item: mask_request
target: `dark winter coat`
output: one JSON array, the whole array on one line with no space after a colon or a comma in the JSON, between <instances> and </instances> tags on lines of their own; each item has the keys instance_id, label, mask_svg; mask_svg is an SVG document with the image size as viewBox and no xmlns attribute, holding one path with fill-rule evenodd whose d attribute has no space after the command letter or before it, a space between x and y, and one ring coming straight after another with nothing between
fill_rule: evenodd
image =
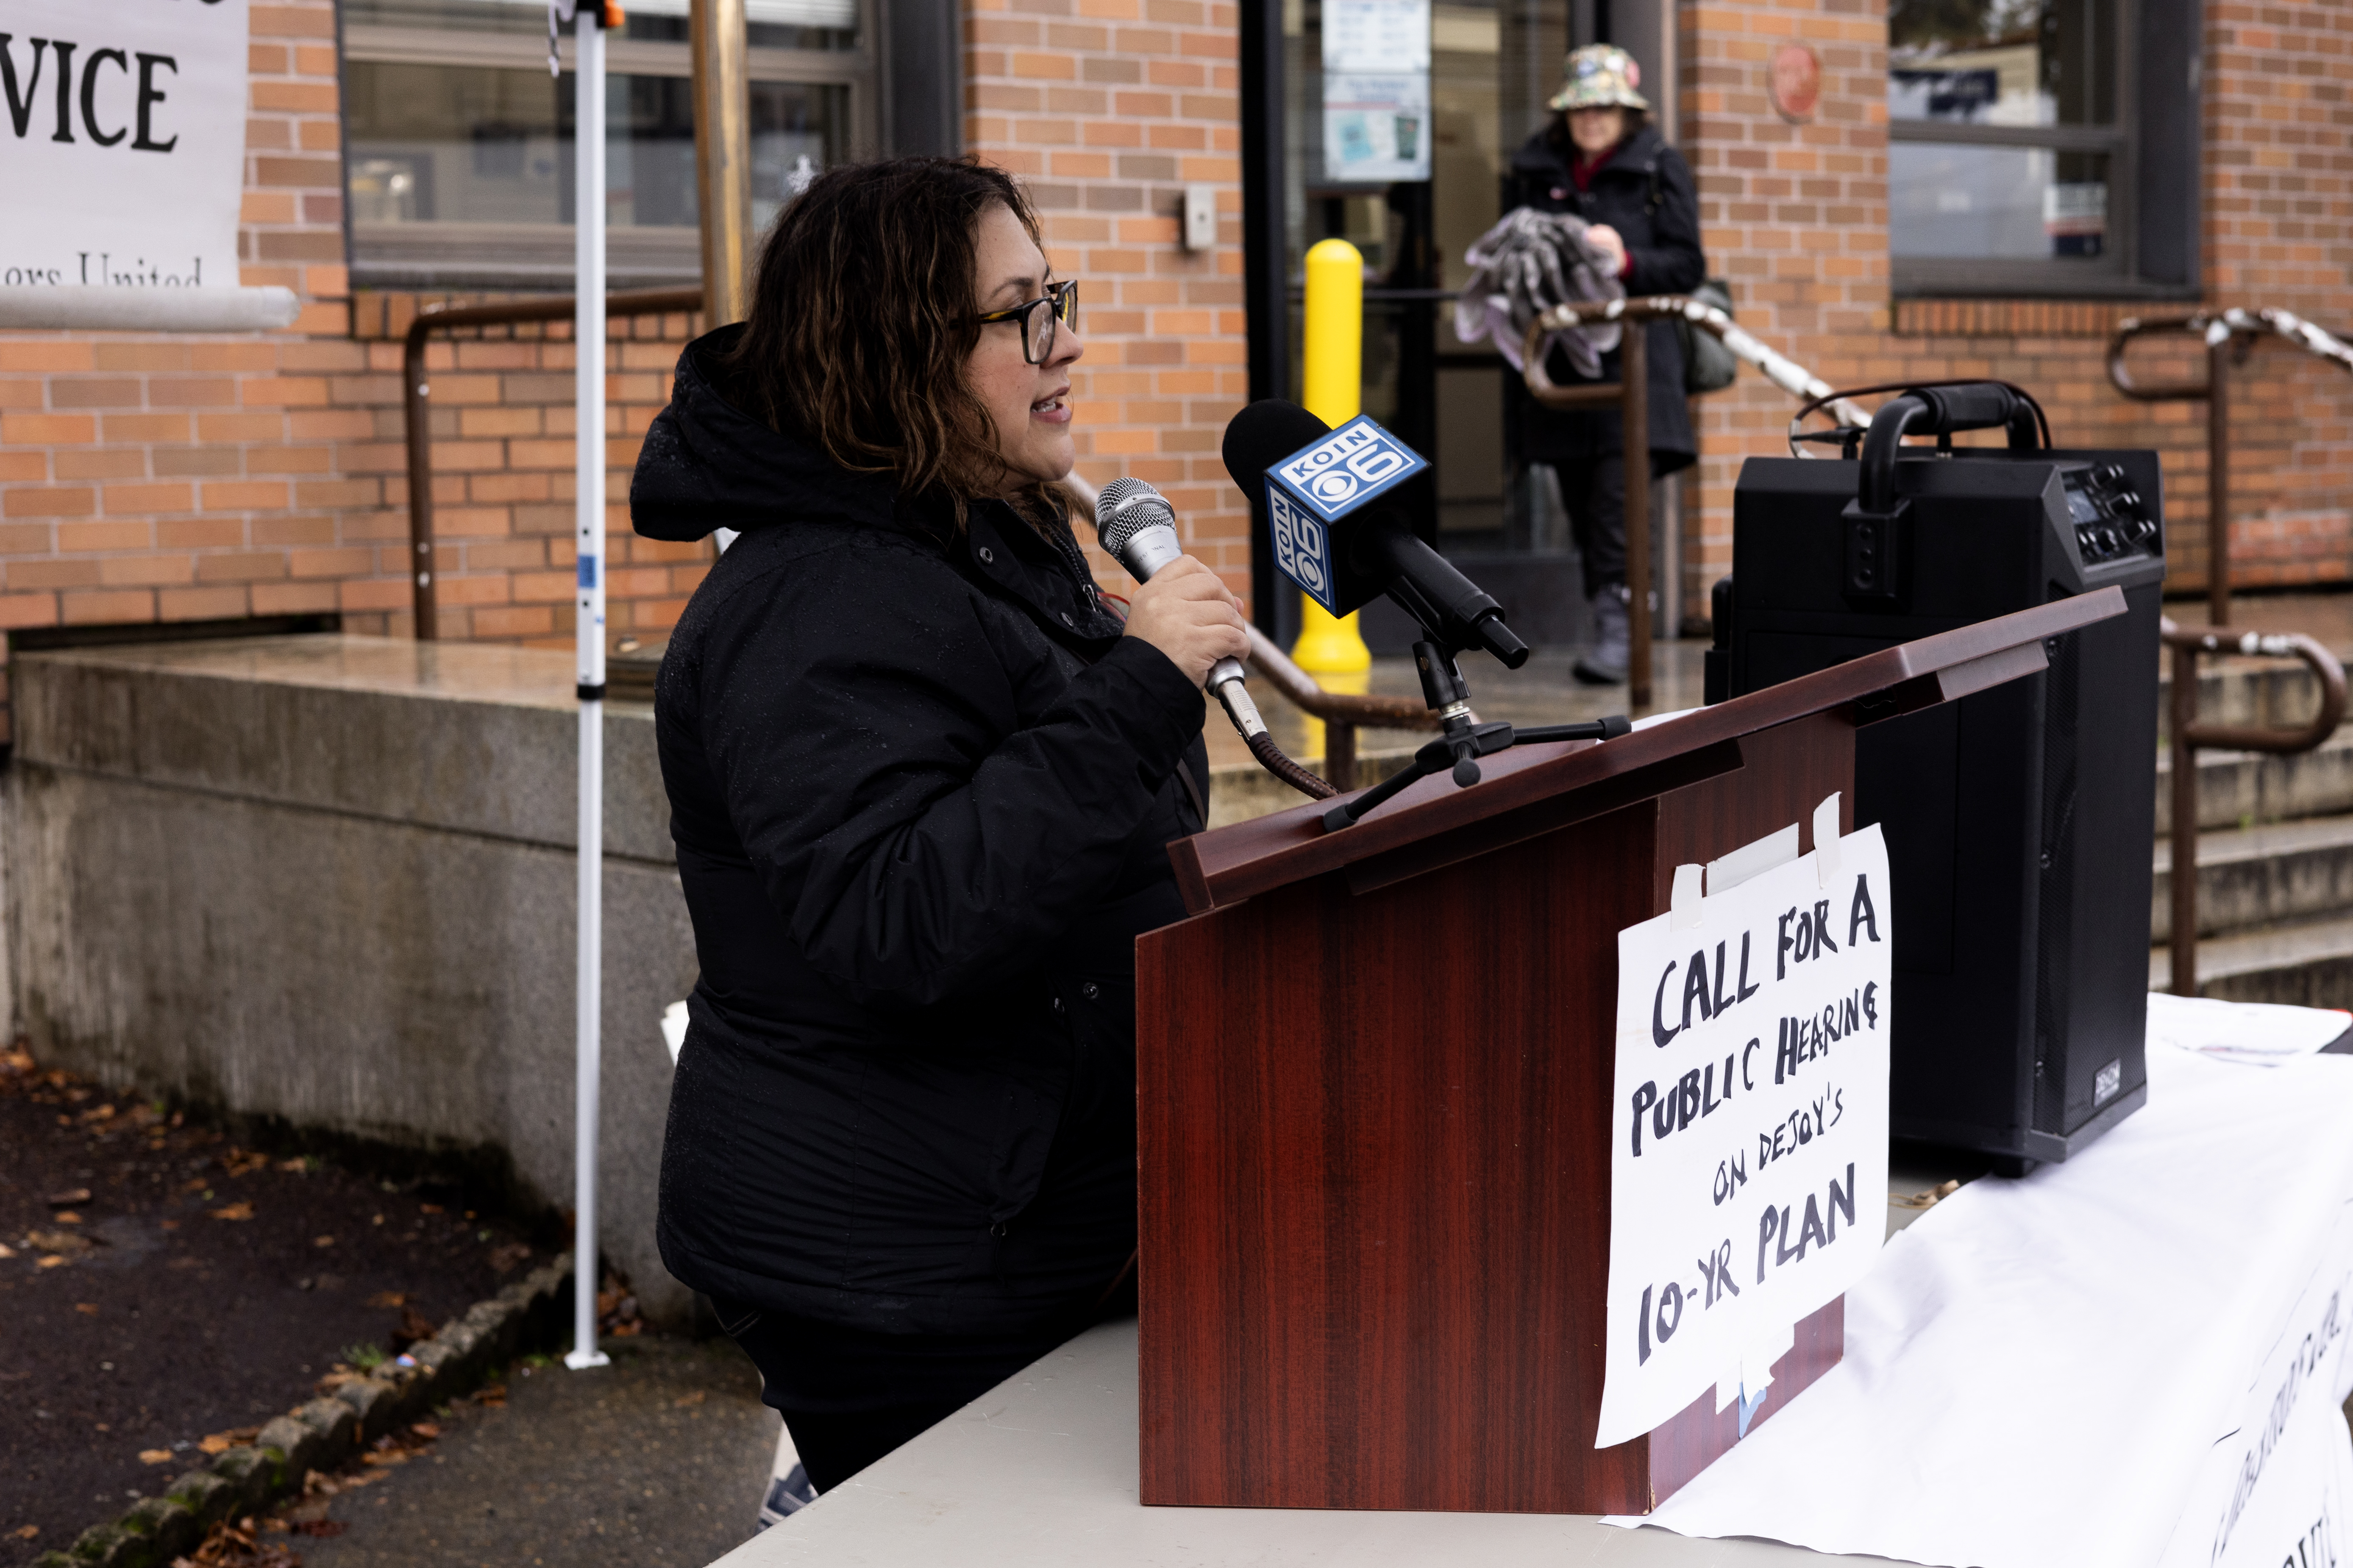
<instances>
[{"instance_id":1,"label":"dark winter coat","mask_svg":"<svg viewBox=\"0 0 2353 1568\"><path fill-rule=\"evenodd\" d=\"M959 532L952 507L911 504L886 477L854 475L739 412L713 384L721 332L690 345L679 363L673 402L650 428L630 494L637 531L667 541L744 530L691 597L657 679L657 734L680 869L702 967L673 1088L662 1163L659 1237L663 1261L681 1281L713 1296L853 1327L907 1333L1018 1333L1089 1305L1122 1270L1134 1244L1134 937L1183 917L1165 846L1203 826L1202 691L1101 604L1065 529L1049 539L1000 502L977 503Z\"/></svg>"},{"instance_id":2,"label":"dark winter coat","mask_svg":"<svg viewBox=\"0 0 2353 1568\"><path fill-rule=\"evenodd\" d=\"M1694 182L1685 161L1647 122L1624 140L1593 175L1588 191L1578 192L1569 168L1576 151L1557 124L1531 138L1512 160L1513 206L1566 214L1615 228L1626 243L1632 271L1622 280L1629 297L1685 293L1705 279ZM1649 440L1660 473L1683 467L1697 451L1683 386L1684 364L1672 325L1661 321L1646 328ZM1621 453L1622 416L1615 410L1555 411L1530 401L1523 429L1526 456L1535 462L1565 462ZM1546 360L1547 372L1558 384L1579 379L1557 350ZM1604 355L1599 381L1616 381L1620 374L1620 354Z\"/></svg>"}]
</instances>

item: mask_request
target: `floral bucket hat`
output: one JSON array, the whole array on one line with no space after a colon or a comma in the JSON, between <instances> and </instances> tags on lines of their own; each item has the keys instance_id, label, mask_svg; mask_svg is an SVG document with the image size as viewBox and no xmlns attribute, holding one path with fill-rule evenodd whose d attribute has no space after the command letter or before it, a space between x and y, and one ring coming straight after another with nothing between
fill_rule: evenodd
<instances>
[{"instance_id":1,"label":"floral bucket hat","mask_svg":"<svg viewBox=\"0 0 2353 1568\"><path fill-rule=\"evenodd\" d=\"M1651 104L1638 90L1641 68L1626 50L1612 46L1595 44L1575 49L1567 56L1564 68L1566 79L1562 89L1548 101L1555 111L1615 106L1648 110Z\"/></svg>"}]
</instances>

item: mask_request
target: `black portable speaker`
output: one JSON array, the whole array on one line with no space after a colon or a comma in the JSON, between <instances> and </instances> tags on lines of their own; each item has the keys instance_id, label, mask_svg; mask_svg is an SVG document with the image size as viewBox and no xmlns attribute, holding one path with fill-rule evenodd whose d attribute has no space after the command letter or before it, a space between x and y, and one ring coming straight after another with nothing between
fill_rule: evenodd
<instances>
[{"instance_id":1,"label":"black portable speaker","mask_svg":"<svg viewBox=\"0 0 2353 1568\"><path fill-rule=\"evenodd\" d=\"M2128 613L2050 642L2046 672L1858 731L1853 821L1883 826L1894 908L1891 1128L1897 1137L1982 1151L2010 1173L2073 1153L2146 1101L2145 1042L2164 542L2159 461L2153 451L2053 451L2033 399L1999 383L1917 387L1888 400L1864 434L1848 432L1845 460L1748 459L1736 485L1731 592L1719 584L1709 700L1752 691L1904 641L2113 584L2124 589ZM2006 427L2009 448L1951 447L1954 430ZM1938 436L1937 449L1901 445L1905 434Z\"/></svg>"}]
</instances>

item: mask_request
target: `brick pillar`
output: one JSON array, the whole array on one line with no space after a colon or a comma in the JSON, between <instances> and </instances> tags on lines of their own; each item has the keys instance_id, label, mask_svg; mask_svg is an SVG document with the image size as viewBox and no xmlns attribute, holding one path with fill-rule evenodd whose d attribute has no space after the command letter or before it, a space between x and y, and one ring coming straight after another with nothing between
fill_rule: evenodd
<instances>
[{"instance_id":1,"label":"brick pillar","mask_svg":"<svg viewBox=\"0 0 2353 1568\"><path fill-rule=\"evenodd\" d=\"M1886 26L1883 0L1738 0L1681 6L1682 148L1697 178L1704 244L1712 274L1730 279L1738 320L1751 333L1836 385L1874 382L1898 374L1884 346L1889 320L1887 226ZM1734 386L1701 400L1697 426L1703 455L1694 480L1686 480L1686 612L1705 616L1709 584L1731 568L1732 487L1746 456L1786 454L1785 430L1797 405L1789 395L1745 367ZM1788 42L1810 47L1820 61L1820 96L1810 123L1792 124L1778 114L1767 94L1771 55Z\"/></svg>"},{"instance_id":2,"label":"brick pillar","mask_svg":"<svg viewBox=\"0 0 2353 1568\"><path fill-rule=\"evenodd\" d=\"M1246 334L1241 288L1238 14L1234 5L1190 0L973 0L967 10L968 147L1026 182L1046 228L1050 258L1059 273L1081 279L1085 356L1073 370L1075 435L1082 474L1098 484L1129 474L1157 485L1176 504L1187 546L1247 598L1249 586L1248 511L1217 455L1224 425L1247 397ZM1187 253L1177 247L1181 187L1193 183L1217 187L1220 240L1209 250ZM1126 579L1098 555L1097 574L1108 587Z\"/></svg>"}]
</instances>

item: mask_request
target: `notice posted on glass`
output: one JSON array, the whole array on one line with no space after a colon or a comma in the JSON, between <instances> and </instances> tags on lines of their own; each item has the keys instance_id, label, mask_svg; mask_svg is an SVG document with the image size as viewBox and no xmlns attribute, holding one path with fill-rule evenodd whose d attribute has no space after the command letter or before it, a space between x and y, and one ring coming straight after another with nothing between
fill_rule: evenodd
<instances>
[{"instance_id":1,"label":"notice posted on glass","mask_svg":"<svg viewBox=\"0 0 2353 1568\"><path fill-rule=\"evenodd\" d=\"M1839 837L1834 796L1817 814L1817 852L1798 858L1795 825L1751 850L1786 844L1781 864L1702 897L1700 868L1682 868L1672 910L1620 934L1606 1381L1596 1447L1608 1447L1649 1432L1711 1392L1715 1410L1742 1405L1741 1431L1769 1392L1771 1363L1790 1346L1792 1326L1843 1292L1871 1267L1884 1238L1892 931L1885 844L1877 825ZM1710 869L1730 881L1746 851Z\"/></svg>"}]
</instances>

